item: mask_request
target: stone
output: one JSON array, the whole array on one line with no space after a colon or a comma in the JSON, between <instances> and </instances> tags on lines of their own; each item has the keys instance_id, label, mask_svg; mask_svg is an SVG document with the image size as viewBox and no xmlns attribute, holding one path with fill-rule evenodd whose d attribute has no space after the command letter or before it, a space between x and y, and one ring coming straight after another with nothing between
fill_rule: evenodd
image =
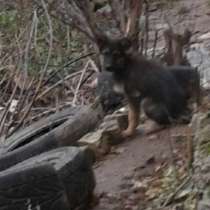
<instances>
[{"instance_id":1,"label":"stone","mask_svg":"<svg viewBox=\"0 0 210 210\"><path fill-rule=\"evenodd\" d=\"M188 137L188 135L182 134L175 134L171 136L173 140L174 138L175 142L182 142L187 141Z\"/></svg>"},{"instance_id":2,"label":"stone","mask_svg":"<svg viewBox=\"0 0 210 210\"><path fill-rule=\"evenodd\" d=\"M201 171L204 173L210 173L210 156L207 156L203 161L203 163L201 167Z\"/></svg>"},{"instance_id":3,"label":"stone","mask_svg":"<svg viewBox=\"0 0 210 210\"><path fill-rule=\"evenodd\" d=\"M201 77L201 84L204 88L208 88L209 87L210 75L210 67L209 50L201 43L198 43L191 45L187 53L186 54L187 59L192 67L197 67L200 73Z\"/></svg>"},{"instance_id":4,"label":"stone","mask_svg":"<svg viewBox=\"0 0 210 210\"><path fill-rule=\"evenodd\" d=\"M204 145L208 145L206 144L210 143L210 125L207 125L207 126L200 130L198 134L199 141L201 149Z\"/></svg>"},{"instance_id":5,"label":"stone","mask_svg":"<svg viewBox=\"0 0 210 210\"><path fill-rule=\"evenodd\" d=\"M210 112L207 112L207 113L201 116L200 118L200 122L199 126L197 130L198 130L205 127L206 125L207 127L210 123Z\"/></svg>"},{"instance_id":6,"label":"stone","mask_svg":"<svg viewBox=\"0 0 210 210\"><path fill-rule=\"evenodd\" d=\"M197 114L194 114L190 123L190 127L192 131L192 132L194 135L200 126L200 123L202 116L200 113L195 113Z\"/></svg>"},{"instance_id":7,"label":"stone","mask_svg":"<svg viewBox=\"0 0 210 210\"><path fill-rule=\"evenodd\" d=\"M103 134L103 130L97 130L97 131L89 133L82 137L78 142L79 145L82 146L88 146L95 154L96 158L100 158L105 155L109 153L111 148L108 138L104 135Z\"/></svg>"},{"instance_id":8,"label":"stone","mask_svg":"<svg viewBox=\"0 0 210 210\"><path fill-rule=\"evenodd\" d=\"M125 130L128 126L128 116L129 115L126 114L118 116L117 121L118 125L120 130Z\"/></svg>"},{"instance_id":9,"label":"stone","mask_svg":"<svg viewBox=\"0 0 210 210\"><path fill-rule=\"evenodd\" d=\"M103 121L100 125L99 128L103 130L113 130L118 129L118 125L120 129L122 127L127 127L128 122L127 115L127 109L124 107L121 108L117 110L112 114L110 114L106 116L105 116ZM119 120L120 118L120 123L122 124L119 124ZM124 126L122 125L125 124Z\"/></svg>"},{"instance_id":10,"label":"stone","mask_svg":"<svg viewBox=\"0 0 210 210\"><path fill-rule=\"evenodd\" d=\"M202 201L198 202L198 205L197 210L209 210L210 208L210 200L206 201Z\"/></svg>"},{"instance_id":11,"label":"stone","mask_svg":"<svg viewBox=\"0 0 210 210\"><path fill-rule=\"evenodd\" d=\"M205 40L210 39L210 32L206 32L208 33L203 34L197 38L200 42L201 41Z\"/></svg>"},{"instance_id":12,"label":"stone","mask_svg":"<svg viewBox=\"0 0 210 210\"><path fill-rule=\"evenodd\" d=\"M156 27L155 25L156 30L165 30L169 28L168 24L156 24Z\"/></svg>"},{"instance_id":13,"label":"stone","mask_svg":"<svg viewBox=\"0 0 210 210\"><path fill-rule=\"evenodd\" d=\"M148 183L146 182L134 181L132 189L133 192L137 192L141 190L146 190L148 187Z\"/></svg>"},{"instance_id":14,"label":"stone","mask_svg":"<svg viewBox=\"0 0 210 210\"><path fill-rule=\"evenodd\" d=\"M111 130L116 129L118 128L116 119L110 119L112 120L103 121L99 127L99 129L104 130L110 130L113 129Z\"/></svg>"},{"instance_id":15,"label":"stone","mask_svg":"<svg viewBox=\"0 0 210 210\"><path fill-rule=\"evenodd\" d=\"M106 5L97 11L98 13L106 15L104 14L110 14L112 9L111 9L110 5Z\"/></svg>"}]
</instances>

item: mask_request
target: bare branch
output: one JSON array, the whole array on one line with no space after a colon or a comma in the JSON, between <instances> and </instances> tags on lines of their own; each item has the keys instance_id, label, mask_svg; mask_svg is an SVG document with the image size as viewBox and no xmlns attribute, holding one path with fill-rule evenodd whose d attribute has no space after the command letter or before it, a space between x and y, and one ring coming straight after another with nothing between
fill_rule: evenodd
<instances>
[{"instance_id":1,"label":"bare branch","mask_svg":"<svg viewBox=\"0 0 210 210\"><path fill-rule=\"evenodd\" d=\"M152 58L156 57L155 56L155 53L158 39L158 30L155 30L155 37L153 45Z\"/></svg>"},{"instance_id":2,"label":"bare branch","mask_svg":"<svg viewBox=\"0 0 210 210\"><path fill-rule=\"evenodd\" d=\"M53 37L53 32L52 23L49 15L48 12L46 4L44 1L45 0L41 0L42 5L45 12L49 27L49 32L50 38L48 54L46 62L44 67L40 76L39 82L36 89L35 93L32 99L30 104L29 104L28 108L21 119L19 123L16 127L12 132L13 133L22 126L23 123L25 119L28 115L34 102L35 101L38 94L40 90L44 77L46 73L50 58L51 58L52 49Z\"/></svg>"},{"instance_id":3,"label":"bare branch","mask_svg":"<svg viewBox=\"0 0 210 210\"><path fill-rule=\"evenodd\" d=\"M116 21L117 25L118 26L121 33L124 33L126 28L126 14L124 9L125 7L125 2L124 0L121 2L118 0L108 0L110 7L111 5L112 11L112 16L115 21Z\"/></svg>"},{"instance_id":4,"label":"bare branch","mask_svg":"<svg viewBox=\"0 0 210 210\"><path fill-rule=\"evenodd\" d=\"M172 28L171 26L170 28L164 31L165 44L166 52L164 58L164 59L168 65L177 65L186 64L187 61L186 60L183 55L183 50L184 46L188 44L190 40L191 36L191 32L187 30L182 34L175 33Z\"/></svg>"},{"instance_id":5,"label":"bare branch","mask_svg":"<svg viewBox=\"0 0 210 210\"><path fill-rule=\"evenodd\" d=\"M142 0L132 0L130 4L130 15L129 15L127 23L125 32L126 36L130 37L135 36L135 35L139 33L138 32L139 28L138 29L139 23L139 19L142 12L143 3Z\"/></svg>"},{"instance_id":6,"label":"bare branch","mask_svg":"<svg viewBox=\"0 0 210 210\"><path fill-rule=\"evenodd\" d=\"M83 70L82 69L82 74L81 75L77 86L75 91L74 96L72 103L72 106L75 106L77 98L77 95L81 84L86 71L87 71L89 65L89 61L88 61L85 66Z\"/></svg>"},{"instance_id":7,"label":"bare branch","mask_svg":"<svg viewBox=\"0 0 210 210\"><path fill-rule=\"evenodd\" d=\"M14 88L9 100L7 103L7 104L3 113L1 117L0 124L0 135L4 134L3 133L3 131L5 124L6 118L9 112L9 108L11 104L13 99L14 99L16 91L17 91L17 86L16 84L15 88Z\"/></svg>"},{"instance_id":8,"label":"bare branch","mask_svg":"<svg viewBox=\"0 0 210 210\"><path fill-rule=\"evenodd\" d=\"M46 85L56 74L65 68L79 61L92 55L94 55L94 53L88 53L88 54L80 56L81 57L76 58L73 60L71 60L64 65L63 66L52 73L43 84L42 86Z\"/></svg>"},{"instance_id":9,"label":"bare branch","mask_svg":"<svg viewBox=\"0 0 210 210\"><path fill-rule=\"evenodd\" d=\"M149 37L149 2L146 0L145 1L145 51L144 55L147 56L148 47Z\"/></svg>"},{"instance_id":10,"label":"bare branch","mask_svg":"<svg viewBox=\"0 0 210 210\"><path fill-rule=\"evenodd\" d=\"M74 77L82 73L82 71L78 71L76 72L71 74L65 77L64 79L60 80L56 83L48 88L37 96L37 99L41 99L42 98L46 95L51 91L63 83L63 82L73 78Z\"/></svg>"}]
</instances>

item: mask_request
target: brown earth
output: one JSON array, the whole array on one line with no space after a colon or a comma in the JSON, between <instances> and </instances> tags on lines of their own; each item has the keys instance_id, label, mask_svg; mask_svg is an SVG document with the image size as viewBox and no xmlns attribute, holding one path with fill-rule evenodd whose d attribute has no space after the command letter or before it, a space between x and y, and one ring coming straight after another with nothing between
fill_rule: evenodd
<instances>
[{"instance_id":1,"label":"brown earth","mask_svg":"<svg viewBox=\"0 0 210 210\"><path fill-rule=\"evenodd\" d=\"M181 137L186 136L186 126L180 126L164 130L155 134L146 137L142 136L139 136L120 145L113 150L112 154L108 155L105 160L102 161L95 166L95 172L97 181L96 194L101 197L99 204L93 210L126 209L126 200L123 200L123 194L128 194L126 199L128 200L135 195L137 200L133 202L131 206L141 208L141 204L139 204L140 195L139 199L135 192L133 194L131 183L135 180L139 180L149 176L153 176L155 173L157 168L161 168L163 165L167 166L173 164L173 160L177 161L182 160L181 164L183 168L186 160L186 139ZM171 144L172 145L173 152L172 156Z\"/></svg>"}]
</instances>

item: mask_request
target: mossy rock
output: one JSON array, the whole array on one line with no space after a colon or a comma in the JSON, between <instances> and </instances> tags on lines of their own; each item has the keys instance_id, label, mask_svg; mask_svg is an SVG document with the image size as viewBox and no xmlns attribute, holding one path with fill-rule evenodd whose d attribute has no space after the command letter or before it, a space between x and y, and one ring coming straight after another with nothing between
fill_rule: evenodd
<instances>
[{"instance_id":1,"label":"mossy rock","mask_svg":"<svg viewBox=\"0 0 210 210\"><path fill-rule=\"evenodd\" d=\"M207 113L206 113L205 117L204 115L202 120L201 118L200 128L204 128L209 125L210 125L210 111Z\"/></svg>"},{"instance_id":2,"label":"mossy rock","mask_svg":"<svg viewBox=\"0 0 210 210\"><path fill-rule=\"evenodd\" d=\"M198 137L199 141L199 149L207 155L210 155L210 124L209 124L199 131Z\"/></svg>"}]
</instances>

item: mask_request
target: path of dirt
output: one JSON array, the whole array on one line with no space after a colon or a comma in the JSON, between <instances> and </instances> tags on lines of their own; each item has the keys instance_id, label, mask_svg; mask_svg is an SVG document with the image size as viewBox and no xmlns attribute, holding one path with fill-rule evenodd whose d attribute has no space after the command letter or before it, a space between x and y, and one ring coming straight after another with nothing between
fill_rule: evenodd
<instances>
[{"instance_id":1,"label":"path of dirt","mask_svg":"<svg viewBox=\"0 0 210 210\"><path fill-rule=\"evenodd\" d=\"M169 131L164 130L158 134L148 137L136 137L135 139L129 140L120 146L115 150L119 151L119 154L113 155L108 156L105 161L101 163L100 167L96 168L96 175L98 183L97 188L98 193L102 191L104 192L117 191L123 177L131 176L132 172L137 168L140 168L150 159L154 157L157 163L163 159L170 158L169 136ZM172 135L176 132L180 133L180 134L184 131L184 127L180 127L171 131Z\"/></svg>"},{"instance_id":2,"label":"path of dirt","mask_svg":"<svg viewBox=\"0 0 210 210\"><path fill-rule=\"evenodd\" d=\"M178 134L182 136L185 132L185 126L180 126L175 128L164 130L154 135L146 137L142 137L138 136L134 139L128 141L120 145L114 149L119 153L108 155L105 160L100 163L95 169L95 172L97 180L96 195L105 194L119 194L123 191L122 187L126 179L129 179L134 176L135 173L138 169L138 174L139 178L143 176L149 175L155 173L155 168L164 163L171 163L172 156L171 155L170 145L169 143L171 137L172 144L174 150L178 150L182 159L186 155L181 151L185 149L185 142L177 141L175 137ZM121 200L117 200L109 205L110 199L101 201L99 205L94 208L94 210L124 209L120 204ZM152 160L152 164L148 163Z\"/></svg>"}]
</instances>

